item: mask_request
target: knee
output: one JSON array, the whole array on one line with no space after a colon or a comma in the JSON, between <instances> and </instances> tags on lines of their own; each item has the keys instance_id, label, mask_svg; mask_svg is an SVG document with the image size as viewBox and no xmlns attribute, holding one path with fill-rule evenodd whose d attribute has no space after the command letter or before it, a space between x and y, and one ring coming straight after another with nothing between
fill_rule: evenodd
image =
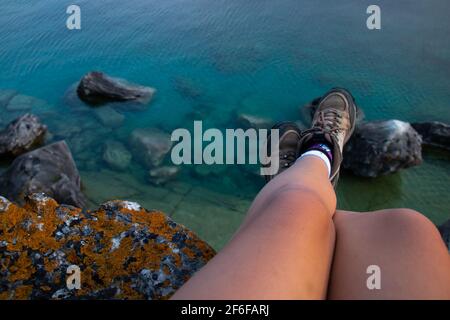
<instances>
[{"instance_id":1,"label":"knee","mask_svg":"<svg viewBox=\"0 0 450 320\"><path fill-rule=\"evenodd\" d=\"M272 194L271 200L276 199L282 202L287 203L291 203L295 207L299 208L310 207L314 207L320 210L323 209L326 211L328 216L330 216L335 212L336 206L336 197L334 193L331 192L329 196L324 196L324 194L313 188L303 185L290 184L280 187L277 191Z\"/></svg>"},{"instance_id":2,"label":"knee","mask_svg":"<svg viewBox=\"0 0 450 320\"><path fill-rule=\"evenodd\" d=\"M385 227L402 234L405 238L414 237L415 239L422 238L434 238L438 237L440 238L438 229L428 218L419 212L411 209L401 208L403 209L397 209L383 210L381 222Z\"/></svg>"},{"instance_id":3,"label":"knee","mask_svg":"<svg viewBox=\"0 0 450 320\"><path fill-rule=\"evenodd\" d=\"M384 215L387 223L392 224L395 226L406 226L418 228L428 228L435 225L425 216L421 213L412 209L402 208L400 209L393 209L383 210Z\"/></svg>"}]
</instances>

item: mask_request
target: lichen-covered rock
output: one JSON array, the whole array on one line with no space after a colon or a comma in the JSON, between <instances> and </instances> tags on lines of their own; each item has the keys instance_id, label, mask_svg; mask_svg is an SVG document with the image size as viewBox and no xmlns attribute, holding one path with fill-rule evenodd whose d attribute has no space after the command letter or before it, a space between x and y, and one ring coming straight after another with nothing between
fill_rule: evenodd
<instances>
[{"instance_id":1,"label":"lichen-covered rock","mask_svg":"<svg viewBox=\"0 0 450 320\"><path fill-rule=\"evenodd\" d=\"M159 166L163 161L165 157L169 152L172 146L170 134L154 128L139 128L132 131L129 141L136 159L140 160L145 165L151 168Z\"/></svg>"},{"instance_id":2,"label":"lichen-covered rock","mask_svg":"<svg viewBox=\"0 0 450 320\"><path fill-rule=\"evenodd\" d=\"M0 196L0 299L167 299L180 287L215 254L214 250L193 233L160 212L146 210L136 203L124 201L111 201L104 204L96 211L85 211L72 206L60 205L54 200L43 194L34 194L28 198L23 209ZM69 266L77 266L80 271L80 289L69 289L67 286Z\"/></svg>"},{"instance_id":3,"label":"lichen-covered rock","mask_svg":"<svg viewBox=\"0 0 450 320\"><path fill-rule=\"evenodd\" d=\"M387 121L365 122L357 126L353 135L346 146L344 152L344 159L343 164L346 169L350 169L354 174L365 177L375 177L396 172L401 169L408 168L422 163L422 150L421 145L422 141L420 136L408 123L397 120L389 120Z\"/></svg>"},{"instance_id":4,"label":"lichen-covered rock","mask_svg":"<svg viewBox=\"0 0 450 320\"><path fill-rule=\"evenodd\" d=\"M423 144L428 145L434 146L450 150L450 125L440 122L423 122L421 123L413 123L412 125L417 132L422 136Z\"/></svg>"},{"instance_id":5,"label":"lichen-covered rock","mask_svg":"<svg viewBox=\"0 0 450 320\"><path fill-rule=\"evenodd\" d=\"M19 203L23 203L26 196L37 192L44 192L61 203L84 207L86 203L86 199L80 189L81 182L79 174L69 149L67 145L64 141L60 141L23 154L15 159L10 166L0 177L0 194L10 199Z\"/></svg>"},{"instance_id":6,"label":"lichen-covered rock","mask_svg":"<svg viewBox=\"0 0 450 320\"><path fill-rule=\"evenodd\" d=\"M129 165L131 161L132 156L131 154L122 143L115 141L107 141L104 146L103 159L112 169L119 170L125 170Z\"/></svg>"},{"instance_id":7,"label":"lichen-covered rock","mask_svg":"<svg viewBox=\"0 0 450 320\"><path fill-rule=\"evenodd\" d=\"M0 133L0 156L17 156L28 151L34 147L40 145L43 141L48 128L41 123L37 116L30 114L25 114L12 122L3 130Z\"/></svg>"},{"instance_id":8,"label":"lichen-covered rock","mask_svg":"<svg viewBox=\"0 0 450 320\"><path fill-rule=\"evenodd\" d=\"M134 101L142 103L149 103L155 93L155 89L148 87L140 86L131 84L122 79L115 78L108 76L103 73L94 71L87 74L82 78L77 88L77 93L80 99L92 105L97 105L109 102Z\"/></svg>"}]
</instances>

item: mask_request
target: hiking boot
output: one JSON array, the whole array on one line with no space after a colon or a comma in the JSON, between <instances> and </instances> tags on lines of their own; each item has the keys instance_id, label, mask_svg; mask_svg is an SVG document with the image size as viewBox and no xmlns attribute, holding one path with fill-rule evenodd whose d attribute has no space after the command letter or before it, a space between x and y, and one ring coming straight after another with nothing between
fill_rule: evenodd
<instances>
[{"instance_id":1,"label":"hiking boot","mask_svg":"<svg viewBox=\"0 0 450 320\"><path fill-rule=\"evenodd\" d=\"M301 131L295 123L291 122L282 122L272 127L272 129L279 129L279 141L278 145L279 151L278 155L279 159L279 168L277 172L271 175L267 175L265 176L267 183L271 180L276 176L287 169L294 164L298 157L298 144L300 140L301 135ZM276 156L276 150L274 150L275 154L272 154L271 145L271 137L269 131L269 135L267 139L267 155ZM266 165L262 165L269 168L270 164Z\"/></svg>"},{"instance_id":2,"label":"hiking boot","mask_svg":"<svg viewBox=\"0 0 450 320\"><path fill-rule=\"evenodd\" d=\"M340 88L333 88L320 99L312 121L312 128L303 132L299 144L299 155L305 152L312 144L319 143L326 143L331 148L333 159L331 166L330 182L336 187L339 176L340 166L342 162L342 154L345 145L352 135L355 128L356 112L355 100L348 90Z\"/></svg>"}]
</instances>

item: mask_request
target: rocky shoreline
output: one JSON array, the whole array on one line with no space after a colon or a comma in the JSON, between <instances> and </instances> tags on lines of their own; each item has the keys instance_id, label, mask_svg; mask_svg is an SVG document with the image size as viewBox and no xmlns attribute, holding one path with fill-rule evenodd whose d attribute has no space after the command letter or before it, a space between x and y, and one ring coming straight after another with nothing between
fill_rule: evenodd
<instances>
[{"instance_id":1,"label":"rocky shoreline","mask_svg":"<svg viewBox=\"0 0 450 320\"><path fill-rule=\"evenodd\" d=\"M99 209L92 211L87 211L67 205L60 205L53 199L43 194L31 194L26 200L22 208L0 196L0 225L4 226L0 238L0 261L2 266L9 266L0 268L1 277L0 300L15 299L167 299L197 271L214 256L215 252L211 247L183 226L178 224L161 212L146 210L136 203L125 201L110 201L101 205ZM83 284L80 290L69 290L66 285L67 271L70 266L77 266L82 274Z\"/></svg>"},{"instance_id":2,"label":"rocky shoreline","mask_svg":"<svg viewBox=\"0 0 450 320\"><path fill-rule=\"evenodd\" d=\"M233 211L235 224L242 218L249 202L213 196L205 189L188 188L176 184L177 178L187 174L199 178L216 177L224 184L239 185L257 177L252 167L240 166L237 177L222 177L223 166L194 166L184 169L172 165L167 159L173 145L167 128L159 127L132 128L131 132L121 131L126 120L125 114L145 109L154 97L155 89L138 85L97 72L90 72L77 85L71 88L64 98L67 108L82 119L73 125L68 125L63 112L52 112L45 101L10 90L0 90L0 109L7 110L0 121L4 128L0 133L0 158L7 167L0 174L0 217L4 225L14 223L13 229L0 233L0 259L6 259L6 254L12 257L15 268L0 269L8 280L1 283L8 291L0 291L0 298L159 298L167 298L215 253L211 248L188 230L161 213L142 209L139 205L121 201L109 202L92 212L85 209L93 202L85 194L85 187L99 189L96 183L98 164L109 167L117 178L133 168L144 171L148 186L161 200L161 208L167 208L167 214L177 220L192 219L197 215L207 218L205 210L213 212L215 207L224 206ZM422 155L430 146L450 151L450 125L438 122L408 123L400 120L366 121L363 110L358 109L358 126L344 151L344 168L355 175L370 179L387 175L419 165L424 161ZM89 289L76 296L58 287L57 280L69 263L79 264L89 271L93 282ZM275 123L270 117L260 116L248 107L233 113L230 119L220 119L221 123L233 127L267 129ZM204 93L188 80L180 78L173 81L178 93L191 100L200 99ZM301 108L301 126L306 127L319 100L315 100ZM149 249L151 260L145 260L140 256L131 262L123 260L138 253L136 248ZM450 220L439 227L443 238L450 249ZM30 275L47 268L50 263L56 269L48 274L39 273L34 284L29 281ZM111 179L111 184L124 184L122 195L133 194L132 187L119 179ZM89 183L83 184L78 168L92 172ZM92 229L94 224L103 235L101 239L96 239L94 233L84 233L85 228ZM186 116L196 118L210 108L199 104L198 113ZM98 243L99 247L89 247L90 253L82 252L84 243ZM117 226L117 233L108 233L105 226L111 223ZM12 231L25 237L25 232L31 232L29 238L10 237ZM190 203L194 210L179 209L185 203ZM106 263L112 263L113 269L100 271ZM160 226L157 232L149 232L155 222ZM167 194L163 194L161 186L170 185ZM112 284L108 286L101 285L106 278ZM52 246L50 251L45 251L43 244ZM190 251L180 258L180 250ZM211 203L199 202L202 196ZM97 269L89 269L94 261ZM124 250L120 249L122 243L126 244ZM119 250L114 247L119 240ZM229 224L230 230L237 226ZM27 273L19 272L24 267Z\"/></svg>"}]
</instances>

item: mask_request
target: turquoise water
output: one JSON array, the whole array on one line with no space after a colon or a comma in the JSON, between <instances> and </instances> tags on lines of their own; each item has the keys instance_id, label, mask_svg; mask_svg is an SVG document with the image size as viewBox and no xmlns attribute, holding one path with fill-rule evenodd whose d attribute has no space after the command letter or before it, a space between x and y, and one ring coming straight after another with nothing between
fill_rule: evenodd
<instances>
[{"instance_id":1,"label":"turquoise water","mask_svg":"<svg viewBox=\"0 0 450 320\"><path fill-rule=\"evenodd\" d=\"M46 105L32 110L47 122L55 138L66 138L73 152L93 206L104 197L123 197L139 199L151 206L174 212L173 216L194 229L220 247L237 226L245 211L245 206L263 185L262 179L244 174L241 167L228 167L216 170L208 176L196 174L194 168L184 168L176 182L188 191L191 186L208 189L231 198L216 202L225 209L206 217L193 206L188 213L176 213L178 209L172 207L169 198L149 199L158 192L147 181L145 168L134 162L126 172L111 172L101 158L101 149L105 140L110 138L127 143L128 134L136 127L159 127L169 132L178 127L190 127L194 119L203 119L206 125L222 128L236 126L234 115L240 109L275 120L301 120L299 107L335 85L350 88L368 119L435 120L450 122L450 21L448 17L450 6L448 0L417 0L377 1L382 10L382 31L369 31L366 27L366 8L373 2L360 0L318 1L286 0L269 1L265 0L160 0L96 1L78 0L82 15L82 31L70 31L65 27L67 2L53 0L2 0L0 4L0 89L12 89L47 101ZM345 173L338 191L340 208L366 210L388 207L411 207L423 212L438 224L450 216L450 202L447 197L450 186L450 155L430 149L423 165L391 176L373 180L361 179ZM122 127L112 130L102 127L88 108L70 98L70 89L87 71L97 70L158 89L156 97L146 110L125 112L126 120ZM117 173L136 182L128 189L110 185ZM197 94L189 96L177 90L176 82L182 80ZM2 113L3 124L17 114Z\"/></svg>"}]
</instances>

